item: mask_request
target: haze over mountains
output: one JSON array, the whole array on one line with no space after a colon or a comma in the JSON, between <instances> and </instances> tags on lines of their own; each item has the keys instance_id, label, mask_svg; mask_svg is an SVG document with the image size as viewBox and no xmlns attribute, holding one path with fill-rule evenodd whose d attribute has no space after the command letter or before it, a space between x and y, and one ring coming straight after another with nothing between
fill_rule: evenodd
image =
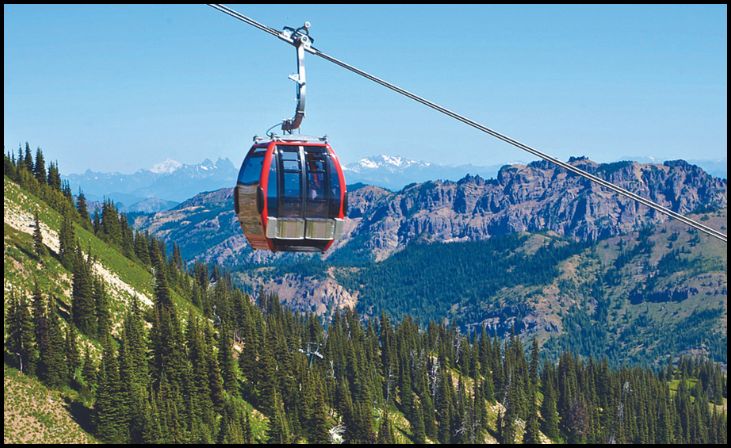
<instances>
[{"instance_id":1,"label":"haze over mountains","mask_svg":"<svg viewBox=\"0 0 731 448\"><path fill-rule=\"evenodd\" d=\"M199 193L233 186L240 166L225 158L220 158L215 161L207 159L197 164L186 164L170 159L161 162L148 169L142 169L130 174L97 172L89 170L83 173L64 176L69 182L74 193L80 188L91 202L111 198L123 211L132 212L150 213L169 209ZM382 187L395 192L409 184L441 179L456 181L468 174L488 178L495 177L502 165L498 164L488 166L472 165L453 166L409 159L402 157L382 154L361 159L356 162L345 164L344 169L347 183L352 185L357 183ZM726 178L726 160L690 162L701 167L711 175ZM643 157L628 157L625 159L648 163L658 163L655 159Z\"/></svg>"}]
</instances>

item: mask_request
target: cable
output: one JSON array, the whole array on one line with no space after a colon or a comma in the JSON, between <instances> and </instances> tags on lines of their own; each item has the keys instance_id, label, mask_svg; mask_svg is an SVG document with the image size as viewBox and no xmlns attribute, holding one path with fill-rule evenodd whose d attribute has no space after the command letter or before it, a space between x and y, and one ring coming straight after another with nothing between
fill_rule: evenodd
<instances>
[{"instance_id":1,"label":"cable","mask_svg":"<svg viewBox=\"0 0 731 448\"><path fill-rule=\"evenodd\" d=\"M533 148L448 109L368 73L329 55L309 45L305 50L356 74L396 92L448 116L545 160L627 197L670 217L678 220L698 230L722 241L727 243L727 235L670 209L596 176L592 174ZM292 43L292 41L278 31L261 24L250 18L219 4L208 4L213 8L230 15L246 23L275 36L287 42Z\"/></svg>"}]
</instances>

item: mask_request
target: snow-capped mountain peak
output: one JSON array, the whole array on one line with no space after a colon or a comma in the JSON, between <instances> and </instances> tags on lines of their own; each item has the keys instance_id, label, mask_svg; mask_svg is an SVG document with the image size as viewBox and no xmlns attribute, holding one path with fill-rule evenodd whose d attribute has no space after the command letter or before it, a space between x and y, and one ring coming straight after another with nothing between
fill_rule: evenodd
<instances>
[{"instance_id":1,"label":"snow-capped mountain peak","mask_svg":"<svg viewBox=\"0 0 731 448\"><path fill-rule=\"evenodd\" d=\"M357 172L364 170L386 169L389 170L401 170L413 167L430 167L432 163L408 159L400 156L382 155L373 156L361 159L357 162L348 165L344 167L345 170Z\"/></svg>"},{"instance_id":2,"label":"snow-capped mountain peak","mask_svg":"<svg viewBox=\"0 0 731 448\"><path fill-rule=\"evenodd\" d=\"M152 172L157 174L161 174L165 173L169 174L174 172L183 166L183 164L175 160L169 158L155 165L149 170Z\"/></svg>"}]
</instances>

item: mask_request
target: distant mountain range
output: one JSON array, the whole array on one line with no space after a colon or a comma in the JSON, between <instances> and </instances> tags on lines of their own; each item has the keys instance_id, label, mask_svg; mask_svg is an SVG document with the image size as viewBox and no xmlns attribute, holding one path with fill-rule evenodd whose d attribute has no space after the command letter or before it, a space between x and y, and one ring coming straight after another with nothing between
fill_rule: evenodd
<instances>
[{"instance_id":1,"label":"distant mountain range","mask_svg":"<svg viewBox=\"0 0 731 448\"><path fill-rule=\"evenodd\" d=\"M723 179L727 179L727 158L721 159L687 159L688 163L699 166L701 168L709 174L715 177L719 177ZM644 163L658 163L661 161L653 157L639 156L625 156L619 160L629 160Z\"/></svg>"},{"instance_id":2,"label":"distant mountain range","mask_svg":"<svg viewBox=\"0 0 731 448\"><path fill-rule=\"evenodd\" d=\"M502 165L482 166L469 165L449 166L408 159L399 156L379 155L361 159L357 162L344 165L344 173L348 184L360 183L382 187L396 192L409 184L439 179L456 181L468 174L489 178L495 176Z\"/></svg>"},{"instance_id":3,"label":"distant mountain range","mask_svg":"<svg viewBox=\"0 0 731 448\"><path fill-rule=\"evenodd\" d=\"M227 159L220 158L214 162L208 159L198 164L185 164L169 159L155 165L149 169L142 169L130 174L97 172L89 170L81 174L71 174L66 177L75 193L80 188L90 201L101 201L106 198L112 199L125 212L153 212L166 210L199 193L234 186L239 167ZM436 179L457 180L468 174L479 175L485 177L494 177L501 165L481 167L472 165L448 166L407 159L399 156L379 155L366 158L344 166L347 184L360 183L374 185L396 191L411 183Z\"/></svg>"},{"instance_id":4,"label":"distant mountain range","mask_svg":"<svg viewBox=\"0 0 731 448\"><path fill-rule=\"evenodd\" d=\"M168 159L148 169L142 169L130 174L97 172L89 170L81 174L72 174L63 177L69 181L74 194L80 188L90 201L100 201L108 197L116 202L123 211L146 212L153 212L167 209L201 192L214 190L233 185L239 169L228 159L219 158L216 162L207 159L198 164L189 165Z\"/></svg>"},{"instance_id":5,"label":"distant mountain range","mask_svg":"<svg viewBox=\"0 0 731 448\"><path fill-rule=\"evenodd\" d=\"M72 174L65 176L75 193L80 188L91 202L111 198L124 212L149 213L166 210L199 193L234 186L239 167L228 159L220 158L214 162L208 159L198 164L185 164L169 159L155 165L149 169L142 169L130 174L97 172L89 170L81 174ZM495 178L503 165L482 166L470 165L448 166L391 155L376 155L343 166L347 184L363 184L381 187L395 192L410 184L438 180L457 181L469 174L483 178ZM726 161L704 161L695 163L714 176L726 179ZM646 163L658 163L653 158L628 157L625 159Z\"/></svg>"}]
</instances>

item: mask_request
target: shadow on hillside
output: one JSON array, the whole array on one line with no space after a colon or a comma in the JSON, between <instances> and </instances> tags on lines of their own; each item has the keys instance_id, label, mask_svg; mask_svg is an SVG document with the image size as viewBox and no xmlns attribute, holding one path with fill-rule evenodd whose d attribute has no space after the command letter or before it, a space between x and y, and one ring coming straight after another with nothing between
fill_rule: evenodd
<instances>
[{"instance_id":1,"label":"shadow on hillside","mask_svg":"<svg viewBox=\"0 0 731 448\"><path fill-rule=\"evenodd\" d=\"M92 420L92 410L86 407L81 403L77 401L72 401L66 398L66 406L75 422L85 431L93 435L94 427Z\"/></svg>"}]
</instances>

